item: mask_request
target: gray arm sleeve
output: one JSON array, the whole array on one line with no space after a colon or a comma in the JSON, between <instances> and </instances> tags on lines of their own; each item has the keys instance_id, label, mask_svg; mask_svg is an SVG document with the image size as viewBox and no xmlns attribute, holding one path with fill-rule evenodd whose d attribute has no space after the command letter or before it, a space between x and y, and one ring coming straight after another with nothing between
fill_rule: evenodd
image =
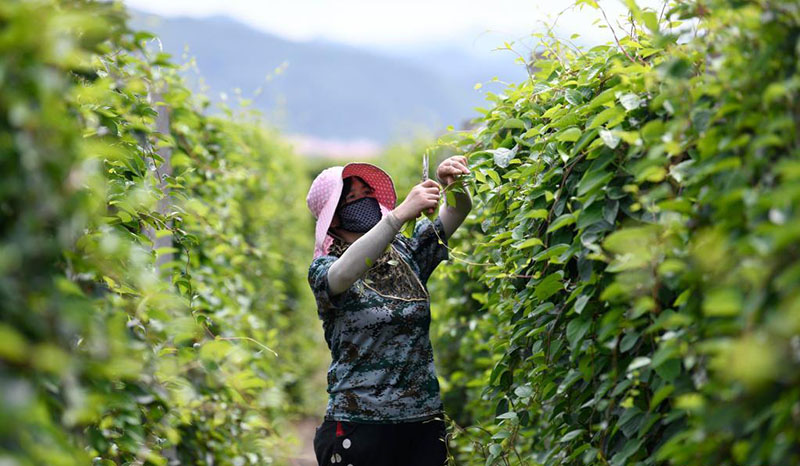
<instances>
[{"instance_id":1,"label":"gray arm sleeve","mask_svg":"<svg viewBox=\"0 0 800 466\"><path fill-rule=\"evenodd\" d=\"M336 295L345 291L368 270L367 257L373 263L386 249L404 224L390 211L377 224L351 244L341 256L332 263L328 271L328 284L331 295Z\"/></svg>"},{"instance_id":2,"label":"gray arm sleeve","mask_svg":"<svg viewBox=\"0 0 800 466\"><path fill-rule=\"evenodd\" d=\"M446 238L449 238L461 224L471 210L472 206L472 201L468 191L466 188L464 193L453 191L456 201L455 206L448 206L446 202L442 203L439 209L439 216L443 225Z\"/></svg>"}]
</instances>

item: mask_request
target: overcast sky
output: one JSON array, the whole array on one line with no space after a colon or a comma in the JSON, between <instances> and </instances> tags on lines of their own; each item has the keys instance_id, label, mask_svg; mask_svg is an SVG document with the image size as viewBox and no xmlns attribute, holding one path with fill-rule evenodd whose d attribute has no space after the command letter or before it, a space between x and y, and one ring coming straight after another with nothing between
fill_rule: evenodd
<instances>
[{"instance_id":1,"label":"overcast sky","mask_svg":"<svg viewBox=\"0 0 800 466\"><path fill-rule=\"evenodd\" d=\"M182 15L200 17L218 14L227 15L261 30L295 40L325 39L360 46L397 47L439 43L471 45L475 52L485 52L479 49L495 47L528 35L545 21L551 23L557 14L572 2L567 1L517 0L334 0L123 0L127 5L142 10L166 16ZM607 30L591 23L603 17L595 10L585 7L581 10L570 10L558 20L559 35L567 37L575 32L581 34L583 43L597 43L612 39ZM626 10L618 0L599 0L612 22ZM639 0L640 6L661 4L660 0Z\"/></svg>"}]
</instances>

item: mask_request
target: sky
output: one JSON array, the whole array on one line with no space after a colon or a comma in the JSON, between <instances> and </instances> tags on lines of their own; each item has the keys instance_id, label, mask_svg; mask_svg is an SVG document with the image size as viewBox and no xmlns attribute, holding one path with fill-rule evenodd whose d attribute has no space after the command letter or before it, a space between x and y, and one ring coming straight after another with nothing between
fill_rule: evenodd
<instances>
[{"instance_id":1,"label":"sky","mask_svg":"<svg viewBox=\"0 0 800 466\"><path fill-rule=\"evenodd\" d=\"M509 41L524 41L537 27L542 28L542 22L552 23L555 17L572 3L571 1L515 0L286 0L123 0L127 6L165 16L186 16L201 17L221 14L230 16L257 29L297 41L323 39L361 47L386 48L412 47L426 44L456 45L480 53ZM603 21L599 11L587 7L578 10L570 9L559 18L556 29L560 37L567 38L575 33L581 34L580 42L585 44L602 43L612 39L608 30L592 24L597 20ZM612 22L627 10L619 0L598 0ZM639 5L660 8L661 0L638 0Z\"/></svg>"}]
</instances>

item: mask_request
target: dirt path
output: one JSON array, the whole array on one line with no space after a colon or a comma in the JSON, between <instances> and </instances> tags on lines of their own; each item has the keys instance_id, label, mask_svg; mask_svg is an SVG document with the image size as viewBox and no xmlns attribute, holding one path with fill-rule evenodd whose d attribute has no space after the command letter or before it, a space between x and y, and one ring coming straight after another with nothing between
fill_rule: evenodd
<instances>
[{"instance_id":1,"label":"dirt path","mask_svg":"<svg viewBox=\"0 0 800 466\"><path fill-rule=\"evenodd\" d=\"M318 424L318 419L312 417L302 419L294 423L293 427L297 436L300 440L300 444L295 452L293 457L288 461L291 466L317 466L317 463L313 448L313 441L315 433L315 429Z\"/></svg>"}]
</instances>

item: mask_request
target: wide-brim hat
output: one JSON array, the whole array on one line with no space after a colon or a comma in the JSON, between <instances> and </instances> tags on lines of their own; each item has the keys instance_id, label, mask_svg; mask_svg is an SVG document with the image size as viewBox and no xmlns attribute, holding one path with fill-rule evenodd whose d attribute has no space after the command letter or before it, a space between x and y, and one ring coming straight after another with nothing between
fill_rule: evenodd
<instances>
[{"instance_id":1,"label":"wide-brim hat","mask_svg":"<svg viewBox=\"0 0 800 466\"><path fill-rule=\"evenodd\" d=\"M336 166L325 169L314 179L309 190L306 201L308 206L316 220L314 258L327 254L334 239L327 233L341 196L345 177L358 176L372 188L381 210L383 217L396 207L396 191L391 177L383 170L372 164L360 162L354 162L341 166Z\"/></svg>"}]
</instances>

